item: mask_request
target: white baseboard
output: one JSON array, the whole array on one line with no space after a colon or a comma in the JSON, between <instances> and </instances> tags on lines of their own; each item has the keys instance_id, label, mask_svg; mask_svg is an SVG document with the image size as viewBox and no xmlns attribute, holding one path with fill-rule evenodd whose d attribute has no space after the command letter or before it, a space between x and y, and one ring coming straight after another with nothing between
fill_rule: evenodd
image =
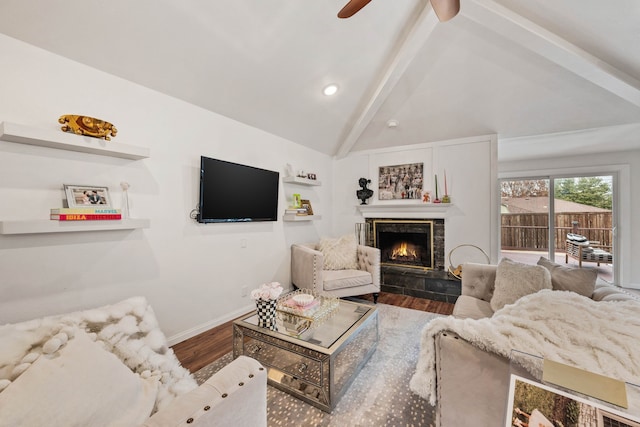
<instances>
[{"instance_id":1,"label":"white baseboard","mask_svg":"<svg viewBox=\"0 0 640 427\"><path fill-rule=\"evenodd\" d=\"M195 336L201 333L234 319L255 309L255 304L251 304L218 318L179 333L167 338L169 346L172 346Z\"/></svg>"}]
</instances>

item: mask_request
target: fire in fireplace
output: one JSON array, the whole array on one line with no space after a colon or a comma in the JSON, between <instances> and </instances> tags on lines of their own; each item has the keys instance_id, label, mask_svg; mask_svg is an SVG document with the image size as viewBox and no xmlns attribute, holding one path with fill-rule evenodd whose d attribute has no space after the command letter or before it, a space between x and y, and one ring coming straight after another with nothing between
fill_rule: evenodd
<instances>
[{"instance_id":1,"label":"fire in fireplace","mask_svg":"<svg viewBox=\"0 0 640 427\"><path fill-rule=\"evenodd\" d=\"M411 244L406 242L400 242L400 243L391 248L391 254L390 258L395 261L400 260L410 261L408 262L414 261L419 258L418 255L418 251L420 251L420 247Z\"/></svg>"},{"instance_id":2,"label":"fire in fireplace","mask_svg":"<svg viewBox=\"0 0 640 427\"><path fill-rule=\"evenodd\" d=\"M386 265L392 265L426 269L434 269L433 250L433 221L425 220L373 220L374 244L381 252L381 264Z\"/></svg>"},{"instance_id":3,"label":"fire in fireplace","mask_svg":"<svg viewBox=\"0 0 640 427\"><path fill-rule=\"evenodd\" d=\"M392 253L390 257L393 260L405 259L411 261L418 259L418 252L419 248L409 243L403 241L396 245L392 249Z\"/></svg>"}]
</instances>

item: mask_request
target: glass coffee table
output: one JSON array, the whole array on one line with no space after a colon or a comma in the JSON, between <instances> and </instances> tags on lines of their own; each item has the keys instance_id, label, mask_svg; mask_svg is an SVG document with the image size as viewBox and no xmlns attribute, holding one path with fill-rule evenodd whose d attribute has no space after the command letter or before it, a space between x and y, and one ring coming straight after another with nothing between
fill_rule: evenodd
<instances>
[{"instance_id":1,"label":"glass coffee table","mask_svg":"<svg viewBox=\"0 0 640 427\"><path fill-rule=\"evenodd\" d=\"M268 369L268 383L327 412L331 412L340 398L376 349L378 341L378 312L375 306L342 300L338 300L338 305L333 314L313 327L298 333L285 323L286 317L278 316L276 331L257 326L258 320L255 312L233 322L233 358L243 355L251 357L261 362Z\"/></svg>"}]
</instances>

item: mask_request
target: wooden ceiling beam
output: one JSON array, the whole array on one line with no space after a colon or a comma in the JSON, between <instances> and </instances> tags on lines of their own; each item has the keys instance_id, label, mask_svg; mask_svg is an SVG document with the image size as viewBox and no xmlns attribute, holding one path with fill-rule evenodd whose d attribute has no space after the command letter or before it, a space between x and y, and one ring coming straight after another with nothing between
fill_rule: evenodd
<instances>
[{"instance_id":1,"label":"wooden ceiling beam","mask_svg":"<svg viewBox=\"0 0 640 427\"><path fill-rule=\"evenodd\" d=\"M535 53L621 98L636 106L640 107L640 81L598 58L590 53L492 0L470 0L465 2L461 11L466 17Z\"/></svg>"},{"instance_id":2,"label":"wooden ceiling beam","mask_svg":"<svg viewBox=\"0 0 640 427\"><path fill-rule=\"evenodd\" d=\"M383 68L379 78L375 85L361 104L354 117L349 123L354 123L346 131L336 153L336 158L342 158L348 154L380 108L389 96L394 88L435 28L439 21L429 2L423 1L417 13L417 18L408 24L409 29L405 37L401 38L392 52L395 52Z\"/></svg>"}]
</instances>

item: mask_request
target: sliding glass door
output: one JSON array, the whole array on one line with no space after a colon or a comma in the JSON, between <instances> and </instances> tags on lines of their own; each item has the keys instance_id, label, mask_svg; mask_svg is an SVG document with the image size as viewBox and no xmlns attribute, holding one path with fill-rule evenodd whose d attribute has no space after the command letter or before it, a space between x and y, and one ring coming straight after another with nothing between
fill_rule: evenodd
<instances>
[{"instance_id":1,"label":"sliding glass door","mask_svg":"<svg viewBox=\"0 0 640 427\"><path fill-rule=\"evenodd\" d=\"M600 278L610 282L614 282L615 270L614 265L616 258L614 254L615 242L614 187L615 175L611 174L533 177L501 180L501 256L534 265L542 255L560 264L597 269Z\"/></svg>"}]
</instances>

